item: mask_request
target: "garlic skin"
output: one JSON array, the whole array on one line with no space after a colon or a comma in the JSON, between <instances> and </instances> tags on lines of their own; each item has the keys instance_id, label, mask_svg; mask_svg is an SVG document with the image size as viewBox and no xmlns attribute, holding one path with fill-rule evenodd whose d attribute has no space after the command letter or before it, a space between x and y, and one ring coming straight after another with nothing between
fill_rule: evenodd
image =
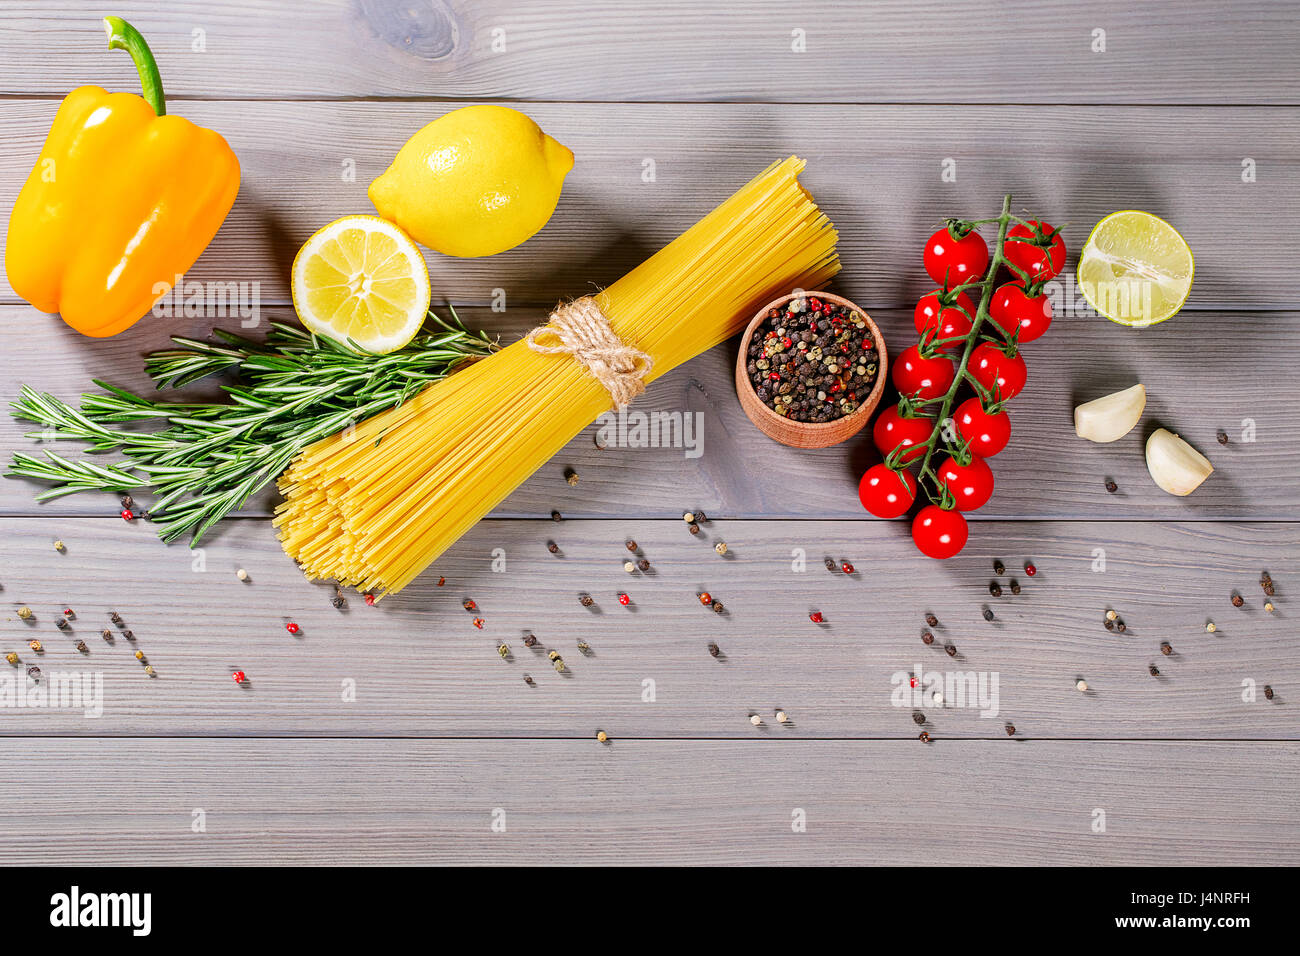
<instances>
[{"instance_id":1,"label":"garlic skin","mask_svg":"<svg viewBox=\"0 0 1300 956\"><path fill-rule=\"evenodd\" d=\"M1214 470L1209 460L1178 436L1160 427L1150 435L1146 444L1146 462L1150 475L1158 487L1174 496L1186 496L1199 487Z\"/></svg>"},{"instance_id":2,"label":"garlic skin","mask_svg":"<svg viewBox=\"0 0 1300 956\"><path fill-rule=\"evenodd\" d=\"M1145 408L1146 394L1144 386L1140 383L1127 389L1113 393L1075 407L1075 430L1079 437L1098 443L1109 443L1124 437L1137 425Z\"/></svg>"}]
</instances>

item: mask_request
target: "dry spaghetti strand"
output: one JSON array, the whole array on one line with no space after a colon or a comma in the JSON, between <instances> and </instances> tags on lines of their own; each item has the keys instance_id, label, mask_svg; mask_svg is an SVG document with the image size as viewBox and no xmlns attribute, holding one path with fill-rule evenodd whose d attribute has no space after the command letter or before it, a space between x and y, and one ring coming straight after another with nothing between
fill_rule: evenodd
<instances>
[{"instance_id":1,"label":"dry spaghetti strand","mask_svg":"<svg viewBox=\"0 0 1300 956\"><path fill-rule=\"evenodd\" d=\"M410 401L305 449L279 480L284 500L274 520L284 547L311 579L331 579L381 595L399 591L610 405L610 395L582 364L566 354L540 354L521 341L422 391ZM839 270L835 229L796 179L805 162L793 156L768 168L674 241L594 298L620 341L654 360L646 383L735 334L762 303L791 288L817 289Z\"/></svg>"}]
</instances>

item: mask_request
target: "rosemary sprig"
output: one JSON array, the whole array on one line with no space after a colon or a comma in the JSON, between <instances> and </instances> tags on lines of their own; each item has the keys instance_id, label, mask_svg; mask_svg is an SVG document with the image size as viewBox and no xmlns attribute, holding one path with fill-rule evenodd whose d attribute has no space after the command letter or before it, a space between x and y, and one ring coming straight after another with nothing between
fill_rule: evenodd
<instances>
[{"instance_id":1,"label":"rosemary sprig","mask_svg":"<svg viewBox=\"0 0 1300 956\"><path fill-rule=\"evenodd\" d=\"M491 354L498 346L483 333L468 333L453 308L448 322L431 312L423 333L402 350L374 356L292 326L276 323L261 343L227 331L214 330L212 343L174 336L176 347L146 356L145 369L160 389L178 389L214 374L231 373L237 382L221 386L229 402L187 402L155 400L95 379L102 392L83 394L80 409L25 386L10 408L14 417L43 425L44 430L26 435L35 440L81 440L92 454L120 452L123 460L105 465L86 458L70 459L47 449L44 458L15 453L7 475L52 483L36 500L45 500L82 491L158 494L149 516L163 524L158 536L168 542L189 534L193 547L209 529L281 473L303 448L375 413L399 405L429 383L442 379L462 364ZM156 431L111 427L144 422L162 423Z\"/></svg>"}]
</instances>

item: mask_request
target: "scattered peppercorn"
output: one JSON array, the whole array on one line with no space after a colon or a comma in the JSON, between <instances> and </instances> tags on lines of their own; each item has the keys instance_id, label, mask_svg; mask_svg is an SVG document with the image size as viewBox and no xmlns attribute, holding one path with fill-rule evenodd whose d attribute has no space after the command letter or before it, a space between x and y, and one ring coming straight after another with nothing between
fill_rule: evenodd
<instances>
[{"instance_id":1,"label":"scattered peppercorn","mask_svg":"<svg viewBox=\"0 0 1300 956\"><path fill-rule=\"evenodd\" d=\"M924 713L917 711L919 712L914 712L913 717L914 722L918 725L923 725L926 720Z\"/></svg>"},{"instance_id":2,"label":"scattered peppercorn","mask_svg":"<svg viewBox=\"0 0 1300 956\"><path fill-rule=\"evenodd\" d=\"M53 546L56 551L61 553L66 550L63 540L56 540L53 542Z\"/></svg>"},{"instance_id":3,"label":"scattered peppercorn","mask_svg":"<svg viewBox=\"0 0 1300 956\"><path fill-rule=\"evenodd\" d=\"M120 627L123 625L123 618L115 611L110 611L109 616L111 621Z\"/></svg>"},{"instance_id":4,"label":"scattered peppercorn","mask_svg":"<svg viewBox=\"0 0 1300 956\"><path fill-rule=\"evenodd\" d=\"M34 652L41 653L43 650L43 646L41 641L34 639L28 642L30 647Z\"/></svg>"},{"instance_id":5,"label":"scattered peppercorn","mask_svg":"<svg viewBox=\"0 0 1300 956\"><path fill-rule=\"evenodd\" d=\"M577 648L584 656L589 654L591 650L590 645L586 642L582 640L577 640Z\"/></svg>"},{"instance_id":6,"label":"scattered peppercorn","mask_svg":"<svg viewBox=\"0 0 1300 956\"><path fill-rule=\"evenodd\" d=\"M844 561L841 565L842 572L847 575L853 575L855 572L855 568L851 563Z\"/></svg>"},{"instance_id":7,"label":"scattered peppercorn","mask_svg":"<svg viewBox=\"0 0 1300 956\"><path fill-rule=\"evenodd\" d=\"M591 607L595 603L593 598L586 594L582 594L579 599L583 607Z\"/></svg>"},{"instance_id":8,"label":"scattered peppercorn","mask_svg":"<svg viewBox=\"0 0 1300 956\"><path fill-rule=\"evenodd\" d=\"M331 601L332 606L337 609L341 610L347 608L347 601L340 586L335 585L335 594Z\"/></svg>"},{"instance_id":9,"label":"scattered peppercorn","mask_svg":"<svg viewBox=\"0 0 1300 956\"><path fill-rule=\"evenodd\" d=\"M815 611L809 614L810 620L814 623L819 624L824 622L824 618L821 612Z\"/></svg>"},{"instance_id":10,"label":"scattered peppercorn","mask_svg":"<svg viewBox=\"0 0 1300 956\"><path fill-rule=\"evenodd\" d=\"M1108 493L1115 494L1118 489L1117 483L1111 479L1107 479L1105 482L1105 487Z\"/></svg>"},{"instance_id":11,"label":"scattered peppercorn","mask_svg":"<svg viewBox=\"0 0 1300 956\"><path fill-rule=\"evenodd\" d=\"M1265 602L1264 608L1267 612L1272 613L1276 610L1274 606L1271 602Z\"/></svg>"},{"instance_id":12,"label":"scattered peppercorn","mask_svg":"<svg viewBox=\"0 0 1300 956\"><path fill-rule=\"evenodd\" d=\"M129 522L135 518L135 514L129 509L124 509L120 513L120 515L124 521Z\"/></svg>"},{"instance_id":13,"label":"scattered peppercorn","mask_svg":"<svg viewBox=\"0 0 1300 956\"><path fill-rule=\"evenodd\" d=\"M468 613L477 610L477 603L471 599L467 598L463 602L463 607Z\"/></svg>"},{"instance_id":14,"label":"scattered peppercorn","mask_svg":"<svg viewBox=\"0 0 1300 956\"><path fill-rule=\"evenodd\" d=\"M70 625L66 618L61 617L55 620L56 626L61 630L67 630Z\"/></svg>"},{"instance_id":15,"label":"scattered peppercorn","mask_svg":"<svg viewBox=\"0 0 1300 956\"><path fill-rule=\"evenodd\" d=\"M1264 690L1264 694L1267 700L1272 700L1274 696L1274 692L1270 685L1265 685Z\"/></svg>"},{"instance_id":16,"label":"scattered peppercorn","mask_svg":"<svg viewBox=\"0 0 1300 956\"><path fill-rule=\"evenodd\" d=\"M957 650L953 644L946 644L944 647L945 652L951 657L955 657L957 653Z\"/></svg>"},{"instance_id":17,"label":"scattered peppercorn","mask_svg":"<svg viewBox=\"0 0 1300 956\"><path fill-rule=\"evenodd\" d=\"M995 581L989 583L989 592L994 598L1002 596L1002 587Z\"/></svg>"},{"instance_id":18,"label":"scattered peppercorn","mask_svg":"<svg viewBox=\"0 0 1300 956\"><path fill-rule=\"evenodd\" d=\"M995 575L1002 575L1005 571L1005 566L1001 560L995 560L993 564Z\"/></svg>"},{"instance_id":19,"label":"scattered peppercorn","mask_svg":"<svg viewBox=\"0 0 1300 956\"><path fill-rule=\"evenodd\" d=\"M698 594L698 599L702 605L707 606L712 603L712 597L709 592L702 592Z\"/></svg>"},{"instance_id":20,"label":"scattered peppercorn","mask_svg":"<svg viewBox=\"0 0 1300 956\"><path fill-rule=\"evenodd\" d=\"M717 658L720 656L720 648L716 643L710 642L707 646L707 650L712 657Z\"/></svg>"},{"instance_id":21,"label":"scattered peppercorn","mask_svg":"<svg viewBox=\"0 0 1300 956\"><path fill-rule=\"evenodd\" d=\"M693 512L688 511L683 514L682 519L687 525L695 523L696 518Z\"/></svg>"},{"instance_id":22,"label":"scattered peppercorn","mask_svg":"<svg viewBox=\"0 0 1300 956\"><path fill-rule=\"evenodd\" d=\"M523 679L526 684L530 686L534 686L535 682L533 678L528 674L523 675Z\"/></svg>"},{"instance_id":23,"label":"scattered peppercorn","mask_svg":"<svg viewBox=\"0 0 1300 956\"><path fill-rule=\"evenodd\" d=\"M635 572L637 566L631 561L627 561L622 565L625 572L630 574Z\"/></svg>"},{"instance_id":24,"label":"scattered peppercorn","mask_svg":"<svg viewBox=\"0 0 1300 956\"><path fill-rule=\"evenodd\" d=\"M630 596L626 593L620 592L618 595L618 600L621 605L626 606L630 605Z\"/></svg>"},{"instance_id":25,"label":"scattered peppercorn","mask_svg":"<svg viewBox=\"0 0 1300 956\"><path fill-rule=\"evenodd\" d=\"M1107 619L1104 622L1104 627L1109 631L1115 631L1115 624L1113 620Z\"/></svg>"},{"instance_id":26,"label":"scattered peppercorn","mask_svg":"<svg viewBox=\"0 0 1300 956\"><path fill-rule=\"evenodd\" d=\"M637 568L643 572L647 571L650 567L650 562L646 558L642 558L638 560L637 564Z\"/></svg>"},{"instance_id":27,"label":"scattered peppercorn","mask_svg":"<svg viewBox=\"0 0 1300 956\"><path fill-rule=\"evenodd\" d=\"M1263 589L1266 596L1274 596L1275 590L1273 583L1270 581L1265 585Z\"/></svg>"},{"instance_id":28,"label":"scattered peppercorn","mask_svg":"<svg viewBox=\"0 0 1300 956\"><path fill-rule=\"evenodd\" d=\"M472 622L477 629L481 629L484 627L485 621L481 618L475 617Z\"/></svg>"},{"instance_id":29,"label":"scattered peppercorn","mask_svg":"<svg viewBox=\"0 0 1300 956\"><path fill-rule=\"evenodd\" d=\"M700 531L700 528L698 524L693 523L688 526L689 533L693 535L698 535Z\"/></svg>"},{"instance_id":30,"label":"scattered peppercorn","mask_svg":"<svg viewBox=\"0 0 1300 956\"><path fill-rule=\"evenodd\" d=\"M836 563L831 557L825 557L824 563L827 570L833 573L838 570Z\"/></svg>"},{"instance_id":31,"label":"scattered peppercorn","mask_svg":"<svg viewBox=\"0 0 1300 956\"><path fill-rule=\"evenodd\" d=\"M751 724L756 727L761 725L762 721L761 717L757 714L752 714L749 719Z\"/></svg>"},{"instance_id":32,"label":"scattered peppercorn","mask_svg":"<svg viewBox=\"0 0 1300 956\"><path fill-rule=\"evenodd\" d=\"M719 555L726 555L728 552L728 545L724 542L720 541L715 544L714 549Z\"/></svg>"},{"instance_id":33,"label":"scattered peppercorn","mask_svg":"<svg viewBox=\"0 0 1300 956\"><path fill-rule=\"evenodd\" d=\"M1162 655L1169 656L1172 654L1172 646L1167 642L1161 642L1160 648Z\"/></svg>"},{"instance_id":34,"label":"scattered peppercorn","mask_svg":"<svg viewBox=\"0 0 1300 956\"><path fill-rule=\"evenodd\" d=\"M297 634L301 631L300 626L292 622L290 622L285 625L287 631L291 634Z\"/></svg>"},{"instance_id":35,"label":"scattered peppercorn","mask_svg":"<svg viewBox=\"0 0 1300 956\"><path fill-rule=\"evenodd\" d=\"M155 668L151 665L147 665L143 668L146 675L150 677L154 677L156 673Z\"/></svg>"},{"instance_id":36,"label":"scattered peppercorn","mask_svg":"<svg viewBox=\"0 0 1300 956\"><path fill-rule=\"evenodd\" d=\"M547 543L547 548L549 552L553 554L558 553L559 548L555 541L549 539Z\"/></svg>"},{"instance_id":37,"label":"scattered peppercorn","mask_svg":"<svg viewBox=\"0 0 1300 956\"><path fill-rule=\"evenodd\" d=\"M136 650L134 653L135 658L138 660L144 660L144 653L140 650Z\"/></svg>"},{"instance_id":38,"label":"scattered peppercorn","mask_svg":"<svg viewBox=\"0 0 1300 956\"><path fill-rule=\"evenodd\" d=\"M27 668L26 672L28 677L34 681L39 681L41 676L41 670L38 666L32 665Z\"/></svg>"},{"instance_id":39,"label":"scattered peppercorn","mask_svg":"<svg viewBox=\"0 0 1300 956\"><path fill-rule=\"evenodd\" d=\"M374 606L376 599L375 595L367 591L364 595L364 601L367 606Z\"/></svg>"},{"instance_id":40,"label":"scattered peppercorn","mask_svg":"<svg viewBox=\"0 0 1300 956\"><path fill-rule=\"evenodd\" d=\"M715 601L712 606L715 613L720 614L724 613L725 608L722 602Z\"/></svg>"},{"instance_id":41,"label":"scattered peppercorn","mask_svg":"<svg viewBox=\"0 0 1300 956\"><path fill-rule=\"evenodd\" d=\"M1036 566L1031 563L1025 563L1024 569L1026 574L1031 577L1036 575L1037 571Z\"/></svg>"},{"instance_id":42,"label":"scattered peppercorn","mask_svg":"<svg viewBox=\"0 0 1300 956\"><path fill-rule=\"evenodd\" d=\"M101 636L105 641L109 643L113 643L114 639L112 632L106 628L101 631Z\"/></svg>"},{"instance_id":43,"label":"scattered peppercorn","mask_svg":"<svg viewBox=\"0 0 1300 956\"><path fill-rule=\"evenodd\" d=\"M1021 587L1017 580L1012 579L1009 584L1010 590L1013 595L1019 595L1021 592Z\"/></svg>"},{"instance_id":44,"label":"scattered peppercorn","mask_svg":"<svg viewBox=\"0 0 1300 956\"><path fill-rule=\"evenodd\" d=\"M1153 664L1149 666L1149 672L1152 677L1156 677L1160 676L1160 670Z\"/></svg>"},{"instance_id":45,"label":"scattered peppercorn","mask_svg":"<svg viewBox=\"0 0 1300 956\"><path fill-rule=\"evenodd\" d=\"M1126 626L1125 622L1121 618L1115 622L1116 630L1121 633L1126 632Z\"/></svg>"},{"instance_id":46,"label":"scattered peppercorn","mask_svg":"<svg viewBox=\"0 0 1300 956\"><path fill-rule=\"evenodd\" d=\"M17 613L20 619L25 620L31 619L33 613L29 606L22 606L18 608Z\"/></svg>"},{"instance_id":47,"label":"scattered peppercorn","mask_svg":"<svg viewBox=\"0 0 1300 956\"><path fill-rule=\"evenodd\" d=\"M120 496L120 503L123 508L130 509L134 507L134 502L132 496L128 494L124 494Z\"/></svg>"},{"instance_id":48,"label":"scattered peppercorn","mask_svg":"<svg viewBox=\"0 0 1300 956\"><path fill-rule=\"evenodd\" d=\"M509 645L503 642L497 646L497 652L502 659L508 659L510 652Z\"/></svg>"},{"instance_id":49,"label":"scattered peppercorn","mask_svg":"<svg viewBox=\"0 0 1300 956\"><path fill-rule=\"evenodd\" d=\"M637 542L633 539L629 539L625 542L625 546L628 551L635 553L638 548Z\"/></svg>"},{"instance_id":50,"label":"scattered peppercorn","mask_svg":"<svg viewBox=\"0 0 1300 956\"><path fill-rule=\"evenodd\" d=\"M703 511L697 509L695 513L695 521L700 524L707 523L709 519Z\"/></svg>"},{"instance_id":51,"label":"scattered peppercorn","mask_svg":"<svg viewBox=\"0 0 1300 956\"><path fill-rule=\"evenodd\" d=\"M986 621L990 621L994 620L994 612L990 608L986 607L982 609L982 616Z\"/></svg>"},{"instance_id":52,"label":"scattered peppercorn","mask_svg":"<svg viewBox=\"0 0 1300 956\"><path fill-rule=\"evenodd\" d=\"M1105 613L1106 620L1112 621L1116 620L1117 616L1117 612L1112 609L1108 609Z\"/></svg>"},{"instance_id":53,"label":"scattered peppercorn","mask_svg":"<svg viewBox=\"0 0 1300 956\"><path fill-rule=\"evenodd\" d=\"M535 646L539 643L537 638L530 631L523 636L523 643L530 648Z\"/></svg>"},{"instance_id":54,"label":"scattered peppercorn","mask_svg":"<svg viewBox=\"0 0 1300 956\"><path fill-rule=\"evenodd\" d=\"M554 669L558 672L565 672L566 666L561 656L555 651L550 651L548 654L548 659L553 663Z\"/></svg>"},{"instance_id":55,"label":"scattered peppercorn","mask_svg":"<svg viewBox=\"0 0 1300 956\"><path fill-rule=\"evenodd\" d=\"M1082 679L1078 679L1075 685L1077 691L1084 692L1088 691L1088 686L1086 682Z\"/></svg>"},{"instance_id":56,"label":"scattered peppercorn","mask_svg":"<svg viewBox=\"0 0 1300 956\"><path fill-rule=\"evenodd\" d=\"M1220 445L1227 445L1229 440L1225 431L1219 430L1216 434L1216 439Z\"/></svg>"},{"instance_id":57,"label":"scattered peppercorn","mask_svg":"<svg viewBox=\"0 0 1300 956\"><path fill-rule=\"evenodd\" d=\"M559 522L563 519L561 513L557 510L552 510L550 517L551 516L552 521Z\"/></svg>"},{"instance_id":58,"label":"scattered peppercorn","mask_svg":"<svg viewBox=\"0 0 1300 956\"><path fill-rule=\"evenodd\" d=\"M607 733L602 730L597 732L596 739L601 743L607 743L608 739Z\"/></svg>"},{"instance_id":59,"label":"scattered peppercorn","mask_svg":"<svg viewBox=\"0 0 1300 956\"><path fill-rule=\"evenodd\" d=\"M928 732L922 731L919 735L918 739L922 742L927 743L931 741L931 736Z\"/></svg>"},{"instance_id":60,"label":"scattered peppercorn","mask_svg":"<svg viewBox=\"0 0 1300 956\"><path fill-rule=\"evenodd\" d=\"M247 679L245 673L239 670L232 672L232 678L236 684L241 684L245 683Z\"/></svg>"},{"instance_id":61,"label":"scattered peppercorn","mask_svg":"<svg viewBox=\"0 0 1300 956\"><path fill-rule=\"evenodd\" d=\"M1233 592L1231 599L1232 606L1240 608L1244 605L1244 599L1239 593Z\"/></svg>"},{"instance_id":62,"label":"scattered peppercorn","mask_svg":"<svg viewBox=\"0 0 1300 956\"><path fill-rule=\"evenodd\" d=\"M924 644L929 645L933 644L934 640L934 637L932 633L928 631L922 631L921 638Z\"/></svg>"},{"instance_id":63,"label":"scattered peppercorn","mask_svg":"<svg viewBox=\"0 0 1300 956\"><path fill-rule=\"evenodd\" d=\"M76 649L83 654L88 652L87 646L83 640L76 640L75 645Z\"/></svg>"},{"instance_id":64,"label":"scattered peppercorn","mask_svg":"<svg viewBox=\"0 0 1300 956\"><path fill-rule=\"evenodd\" d=\"M1214 622L1211 621L1206 623L1206 632L1213 633L1217 631L1217 627Z\"/></svg>"},{"instance_id":65,"label":"scattered peppercorn","mask_svg":"<svg viewBox=\"0 0 1300 956\"><path fill-rule=\"evenodd\" d=\"M16 665L20 662L19 656L13 651L5 653L5 658L8 663L12 665Z\"/></svg>"},{"instance_id":66,"label":"scattered peppercorn","mask_svg":"<svg viewBox=\"0 0 1300 956\"><path fill-rule=\"evenodd\" d=\"M1005 727L1006 734L1009 736L1014 736L1016 732L1016 727L1012 724L1008 723Z\"/></svg>"},{"instance_id":67,"label":"scattered peppercorn","mask_svg":"<svg viewBox=\"0 0 1300 956\"><path fill-rule=\"evenodd\" d=\"M931 613L927 613L925 617L926 623L931 627L937 627L939 623L937 617Z\"/></svg>"},{"instance_id":68,"label":"scattered peppercorn","mask_svg":"<svg viewBox=\"0 0 1300 956\"><path fill-rule=\"evenodd\" d=\"M571 486L576 486L579 482L579 475L572 469L570 468L565 470L565 481Z\"/></svg>"}]
</instances>

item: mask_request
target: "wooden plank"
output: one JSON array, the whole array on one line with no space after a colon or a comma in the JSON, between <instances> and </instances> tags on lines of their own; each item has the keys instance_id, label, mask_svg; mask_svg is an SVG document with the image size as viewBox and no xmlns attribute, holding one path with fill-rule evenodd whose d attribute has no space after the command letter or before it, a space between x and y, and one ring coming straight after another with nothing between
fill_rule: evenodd
<instances>
[{"instance_id":1,"label":"wooden plank","mask_svg":"<svg viewBox=\"0 0 1300 956\"><path fill-rule=\"evenodd\" d=\"M916 738L915 710L935 737L1004 738L1006 721L1027 738L1298 738L1293 706L1300 680L1288 595L1300 567L1294 524L1093 522L981 523L961 557L942 564L919 555L898 523L711 521L693 538L680 521L486 521L409 588L371 608L353 593L346 611L330 607L331 588L303 581L263 521L235 521L198 553L159 544L144 527L111 519L0 519L5 551L0 652L17 651L22 663L12 670L0 662L0 681L23 688L25 668L103 676L102 715L88 719L85 707L16 707L0 685L0 734L591 737L599 727L617 737ZM902 689L913 672L926 680L969 673L986 684L983 702L946 687L944 707ZM106 644L98 634L115 608L136 637ZM648 574L623 572L630 536L652 564ZM1265 568L1276 582L1278 613L1266 614L1258 579ZM995 558L1008 567L999 600L988 594ZM920 641L926 611L938 616L933 647ZM56 630L54 620L67 605L78 613L70 632ZM1108 607L1127 624L1122 635L1102 628ZM826 556L856 566L852 577L823 568ZM554 648L568 664L564 675L553 672L545 653ZM700 605L700 590L726 605L722 615ZM151 681L132 654L137 647L158 672ZM44 641L40 658L25 647L32 637ZM230 680L235 668L250 678L242 689ZM31 622L18 620L20 604L35 610ZM508 662L495 653L501 640L512 648ZM1245 597L1241 610L1229 604L1234 589ZM596 599L591 610L578 604L583 591ZM539 637L535 650L523 645L526 631ZM778 707L793 719L783 726L773 718ZM89 646L84 658L72 646L79 637Z\"/></svg>"},{"instance_id":2,"label":"wooden plank","mask_svg":"<svg viewBox=\"0 0 1300 956\"><path fill-rule=\"evenodd\" d=\"M1217 743L811 742L597 741L203 740L127 741L123 740L0 740L4 765L24 771L0 777L0 821L23 836L6 851L6 862L28 864L635 864L1090 864L1193 865L1294 864L1300 860L1295 788L1300 782L1300 755L1295 744Z\"/></svg>"},{"instance_id":3,"label":"wooden plank","mask_svg":"<svg viewBox=\"0 0 1300 956\"><path fill-rule=\"evenodd\" d=\"M993 462L997 485L993 499L975 518L1037 519L1041 517L1300 520L1300 478L1296 471L1295 435L1300 434L1300 404L1287 350L1276 346L1293 335L1297 313L1185 313L1172 321L1138 333L1097 318L1060 317L1048 336L1027 348L1030 386L1011 406L1014 440ZM818 451L793 450L769 441L744 417L731 382L735 345L727 343L667 375L632 407L642 412L699 415L697 458L682 447L610 447L600 451L593 442L598 426L590 427L503 503L497 514L547 517L553 507L575 517L661 517L694 505L727 517L803 517L871 520L858 502L857 484L862 471L879 460L867 432L842 446ZM89 339L19 306L0 306L0 321L10 355L32 358L8 363L0 374L0 395L11 399L22 382L72 401L98 377L135 390L149 390L140 354L163 347L169 331L202 338L210 325L202 320L147 320L111 340ZM1143 441L1157 422L1180 433L1212 459L1217 472L1189 498L1171 497L1154 486L1144 466ZM1150 404L1142 426L1115 445L1094 445L1073 435L1073 405L1136 382L1146 383ZM113 515L119 510L113 495L76 495L37 506L35 482L0 481L0 515ZM542 310L518 307L501 314L474 308L460 313L469 326L498 330L507 341L546 318ZM41 446L23 436L40 428L0 414L0 452L6 463L15 451L38 452ZM910 310L872 312L895 355L915 336ZM266 493L253 502L248 513L268 515L274 495ZM564 467L573 467L582 479L576 490L563 482ZM1233 388L1213 388L1213 402L1206 404L1207 379L1234 383ZM262 320L293 321L292 312L271 308ZM1115 479L1120 491L1107 495L1104 480ZM1231 438L1226 448L1215 441L1220 428ZM238 330L239 322L227 319L216 323Z\"/></svg>"},{"instance_id":4,"label":"wooden plank","mask_svg":"<svg viewBox=\"0 0 1300 956\"><path fill-rule=\"evenodd\" d=\"M1119 207L1143 208L1166 217L1182 231L1197 256L1197 278L1188 307L1207 309L1293 308L1295 302L1287 212L1300 206L1300 110L1098 107L892 106L535 104L527 111L579 156L556 215L538 236L516 249L488 259L462 260L428 254L436 294L458 303L488 304L503 295L508 305L546 305L613 281L684 230L774 159L797 152L810 160L804 180L842 234L843 292L867 308L908 307L931 286L919 265L924 238L947 216L985 217L996 213L1003 192L1014 191L1015 207L1067 225L1067 245L1076 254L1094 223ZM188 277L194 281L257 281L262 303L286 302L291 261L300 243L323 224L347 213L371 212L366 190L408 136L447 109L448 103L247 103L187 102L183 114L228 136L243 165L243 186L227 223ZM0 157L0 214L7 221L12 202L33 164L58 103L15 98L5 103L7 148ZM1242 158L1255 159L1257 182L1242 183ZM956 161L956 183L942 182L943 162ZM7 284L0 287L0 301L17 301ZM654 183L642 181L654 160Z\"/></svg>"},{"instance_id":5,"label":"wooden plank","mask_svg":"<svg viewBox=\"0 0 1300 956\"><path fill-rule=\"evenodd\" d=\"M130 17L150 40L172 98L508 97L526 99L672 101L767 101L1097 103L1298 103L1300 93L1291 55L1300 37L1292 8L1286 3L1191 0L1123 7L1097 0L1047 6L1030 0L848 4L819 0L794 6L770 0L718 6L678 0L631 7L575 0L483 0L413 4L324 2L228 2L191 11L160 0L133 3ZM60 94L83 82L135 90L137 83L126 59L105 56L97 6L82 2L7 3L0 88L23 93ZM795 53L796 31L802 31L806 53ZM1206 23L1214 24L1214 43L1205 42Z\"/></svg>"}]
</instances>

